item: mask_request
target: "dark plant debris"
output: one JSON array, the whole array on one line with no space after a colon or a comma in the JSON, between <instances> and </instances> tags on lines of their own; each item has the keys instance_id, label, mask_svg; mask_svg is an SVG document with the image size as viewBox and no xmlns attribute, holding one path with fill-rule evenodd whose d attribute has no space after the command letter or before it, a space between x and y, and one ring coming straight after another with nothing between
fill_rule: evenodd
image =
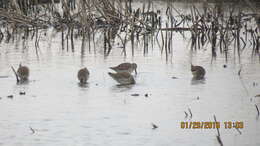
<instances>
[{"instance_id":1,"label":"dark plant debris","mask_svg":"<svg viewBox=\"0 0 260 146\"><path fill-rule=\"evenodd\" d=\"M12 95L8 95L7 98L13 99L14 96Z\"/></svg>"},{"instance_id":2,"label":"dark plant debris","mask_svg":"<svg viewBox=\"0 0 260 146\"><path fill-rule=\"evenodd\" d=\"M258 118L260 114L258 106L255 104L255 105L257 112L257 116Z\"/></svg>"},{"instance_id":3,"label":"dark plant debris","mask_svg":"<svg viewBox=\"0 0 260 146\"><path fill-rule=\"evenodd\" d=\"M216 136L218 141L220 145L221 146L223 146L223 143L221 139L220 134L219 128L216 128L217 130L218 135ZM214 121L217 122L216 117L214 114Z\"/></svg>"},{"instance_id":4,"label":"dark plant debris","mask_svg":"<svg viewBox=\"0 0 260 146\"><path fill-rule=\"evenodd\" d=\"M22 92L22 91L18 93L21 95L25 95L26 93L27 92Z\"/></svg>"},{"instance_id":5,"label":"dark plant debris","mask_svg":"<svg viewBox=\"0 0 260 146\"><path fill-rule=\"evenodd\" d=\"M140 94L136 93L132 94L130 95L132 96L140 96Z\"/></svg>"},{"instance_id":6,"label":"dark plant debris","mask_svg":"<svg viewBox=\"0 0 260 146\"><path fill-rule=\"evenodd\" d=\"M255 95L255 97L260 97L260 94L256 94L258 95Z\"/></svg>"},{"instance_id":7,"label":"dark plant debris","mask_svg":"<svg viewBox=\"0 0 260 146\"><path fill-rule=\"evenodd\" d=\"M35 132L35 130L31 127L29 127L32 132L31 134L34 134Z\"/></svg>"},{"instance_id":8,"label":"dark plant debris","mask_svg":"<svg viewBox=\"0 0 260 146\"><path fill-rule=\"evenodd\" d=\"M188 117L188 113L185 111L184 110L185 116L186 119Z\"/></svg>"},{"instance_id":9,"label":"dark plant debris","mask_svg":"<svg viewBox=\"0 0 260 146\"><path fill-rule=\"evenodd\" d=\"M242 132L237 128L235 128L241 136Z\"/></svg>"},{"instance_id":10,"label":"dark plant debris","mask_svg":"<svg viewBox=\"0 0 260 146\"><path fill-rule=\"evenodd\" d=\"M190 114L190 118L192 118L192 116L193 116L190 108L188 108L188 110Z\"/></svg>"},{"instance_id":11,"label":"dark plant debris","mask_svg":"<svg viewBox=\"0 0 260 146\"><path fill-rule=\"evenodd\" d=\"M151 123L151 124L153 128L151 129L157 129L159 127L153 123Z\"/></svg>"}]
</instances>

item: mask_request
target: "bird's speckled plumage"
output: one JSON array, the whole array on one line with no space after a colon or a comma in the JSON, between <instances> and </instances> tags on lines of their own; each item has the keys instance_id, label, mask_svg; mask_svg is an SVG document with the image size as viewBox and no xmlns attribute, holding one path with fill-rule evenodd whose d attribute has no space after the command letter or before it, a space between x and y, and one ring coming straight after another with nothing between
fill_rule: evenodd
<instances>
[{"instance_id":1,"label":"bird's speckled plumage","mask_svg":"<svg viewBox=\"0 0 260 146\"><path fill-rule=\"evenodd\" d=\"M114 73L109 73L111 72L107 73L116 81L120 84L123 85L135 84L135 80L134 78L130 73L126 72Z\"/></svg>"},{"instance_id":2,"label":"bird's speckled plumage","mask_svg":"<svg viewBox=\"0 0 260 146\"><path fill-rule=\"evenodd\" d=\"M26 66L22 66L20 63L18 70L17 69L17 74L21 81L25 81L28 80L29 76L29 68Z\"/></svg>"},{"instance_id":3,"label":"bird's speckled plumage","mask_svg":"<svg viewBox=\"0 0 260 146\"><path fill-rule=\"evenodd\" d=\"M89 77L89 72L87 68L83 68L78 71L78 75L77 76L81 84L82 83L86 83Z\"/></svg>"},{"instance_id":4,"label":"bird's speckled plumage","mask_svg":"<svg viewBox=\"0 0 260 146\"><path fill-rule=\"evenodd\" d=\"M110 69L111 69L118 73L125 72L132 73L134 70L136 74L137 72L136 68L137 70L137 64L135 63L122 63L120 64L119 65L114 67L110 67Z\"/></svg>"},{"instance_id":5,"label":"bird's speckled plumage","mask_svg":"<svg viewBox=\"0 0 260 146\"><path fill-rule=\"evenodd\" d=\"M200 79L204 78L204 77L206 73L205 69L203 67L199 66L195 66L191 65L191 71L193 75L194 78L196 79Z\"/></svg>"}]
</instances>

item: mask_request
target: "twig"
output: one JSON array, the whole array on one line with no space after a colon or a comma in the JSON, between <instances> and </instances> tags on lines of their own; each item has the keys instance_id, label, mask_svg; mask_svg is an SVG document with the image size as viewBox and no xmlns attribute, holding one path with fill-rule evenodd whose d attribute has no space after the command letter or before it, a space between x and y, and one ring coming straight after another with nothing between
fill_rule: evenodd
<instances>
[{"instance_id":1,"label":"twig","mask_svg":"<svg viewBox=\"0 0 260 146\"><path fill-rule=\"evenodd\" d=\"M245 90L247 94L248 96L249 94L249 92L246 87L243 81L241 76L242 66L241 67L238 72L238 75L242 85Z\"/></svg>"},{"instance_id":2,"label":"twig","mask_svg":"<svg viewBox=\"0 0 260 146\"><path fill-rule=\"evenodd\" d=\"M241 67L238 72L238 76L242 75L241 74L242 67Z\"/></svg>"},{"instance_id":3,"label":"twig","mask_svg":"<svg viewBox=\"0 0 260 146\"><path fill-rule=\"evenodd\" d=\"M188 110L190 114L190 118L192 118L192 113L190 108L188 108Z\"/></svg>"},{"instance_id":4,"label":"twig","mask_svg":"<svg viewBox=\"0 0 260 146\"><path fill-rule=\"evenodd\" d=\"M19 78L16 71L15 70L13 66L11 66L12 69L16 77L17 83L19 83Z\"/></svg>"},{"instance_id":5,"label":"twig","mask_svg":"<svg viewBox=\"0 0 260 146\"><path fill-rule=\"evenodd\" d=\"M218 141L220 145L221 146L223 146L223 143L220 136L219 128L217 128L218 135L216 136ZM215 122L217 122L216 117L214 114L214 118Z\"/></svg>"},{"instance_id":6,"label":"twig","mask_svg":"<svg viewBox=\"0 0 260 146\"><path fill-rule=\"evenodd\" d=\"M217 128L218 136L220 136L219 128ZM214 121L217 122L216 117L214 114Z\"/></svg>"},{"instance_id":7,"label":"twig","mask_svg":"<svg viewBox=\"0 0 260 146\"><path fill-rule=\"evenodd\" d=\"M220 137L221 136L216 136L218 141L220 145L221 146L223 146L223 143Z\"/></svg>"},{"instance_id":8,"label":"twig","mask_svg":"<svg viewBox=\"0 0 260 146\"><path fill-rule=\"evenodd\" d=\"M235 128L241 136L242 132L237 128Z\"/></svg>"},{"instance_id":9,"label":"twig","mask_svg":"<svg viewBox=\"0 0 260 146\"><path fill-rule=\"evenodd\" d=\"M32 132L33 135L35 132L35 130L31 127L29 127Z\"/></svg>"},{"instance_id":10,"label":"twig","mask_svg":"<svg viewBox=\"0 0 260 146\"><path fill-rule=\"evenodd\" d=\"M186 119L188 117L188 113L185 111L184 110L185 116Z\"/></svg>"},{"instance_id":11,"label":"twig","mask_svg":"<svg viewBox=\"0 0 260 146\"><path fill-rule=\"evenodd\" d=\"M153 123L151 123L151 124L153 128L151 129L157 129L159 127Z\"/></svg>"},{"instance_id":12,"label":"twig","mask_svg":"<svg viewBox=\"0 0 260 146\"><path fill-rule=\"evenodd\" d=\"M255 105L257 112L257 116L258 118L260 114L259 111L258 107L255 103Z\"/></svg>"}]
</instances>

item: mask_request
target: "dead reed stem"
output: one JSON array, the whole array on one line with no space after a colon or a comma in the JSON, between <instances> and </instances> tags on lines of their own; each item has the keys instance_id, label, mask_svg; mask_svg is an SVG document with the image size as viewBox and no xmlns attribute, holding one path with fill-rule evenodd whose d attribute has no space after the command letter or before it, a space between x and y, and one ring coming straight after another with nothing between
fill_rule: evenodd
<instances>
[{"instance_id":1,"label":"dead reed stem","mask_svg":"<svg viewBox=\"0 0 260 146\"><path fill-rule=\"evenodd\" d=\"M19 79L18 75L13 66L11 66L12 69L16 77L17 84L18 82L19 84Z\"/></svg>"},{"instance_id":2,"label":"dead reed stem","mask_svg":"<svg viewBox=\"0 0 260 146\"><path fill-rule=\"evenodd\" d=\"M221 146L223 146L223 143L220 136L219 128L216 128L217 130L218 135L216 136L218 141ZM214 121L217 122L216 117L214 114Z\"/></svg>"},{"instance_id":3,"label":"dead reed stem","mask_svg":"<svg viewBox=\"0 0 260 146\"><path fill-rule=\"evenodd\" d=\"M259 117L259 115L260 115L258 106L255 104L255 105L257 112L257 117Z\"/></svg>"}]
</instances>

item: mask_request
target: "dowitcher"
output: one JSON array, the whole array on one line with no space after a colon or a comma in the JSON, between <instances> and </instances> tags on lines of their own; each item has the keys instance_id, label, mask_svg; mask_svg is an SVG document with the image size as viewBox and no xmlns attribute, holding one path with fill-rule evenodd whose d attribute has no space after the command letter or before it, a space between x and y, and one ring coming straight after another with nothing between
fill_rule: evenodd
<instances>
[{"instance_id":1,"label":"dowitcher","mask_svg":"<svg viewBox=\"0 0 260 146\"><path fill-rule=\"evenodd\" d=\"M132 73L134 70L137 75L137 64L135 63L123 63L119 64L120 65L113 67L111 67L109 68L117 72L118 73L126 72L131 73Z\"/></svg>"},{"instance_id":2,"label":"dowitcher","mask_svg":"<svg viewBox=\"0 0 260 146\"><path fill-rule=\"evenodd\" d=\"M81 83L86 83L89 77L89 72L87 68L85 68L87 67L83 68L78 71L78 75L77 75L80 82Z\"/></svg>"},{"instance_id":3,"label":"dowitcher","mask_svg":"<svg viewBox=\"0 0 260 146\"><path fill-rule=\"evenodd\" d=\"M20 63L18 70L17 69L17 74L21 81L25 81L28 80L29 74L29 68L26 66L22 66Z\"/></svg>"},{"instance_id":4,"label":"dowitcher","mask_svg":"<svg viewBox=\"0 0 260 146\"><path fill-rule=\"evenodd\" d=\"M135 84L135 82L134 78L130 73L126 72L112 73L109 72L108 74L116 81L121 85L126 85Z\"/></svg>"},{"instance_id":5,"label":"dowitcher","mask_svg":"<svg viewBox=\"0 0 260 146\"><path fill-rule=\"evenodd\" d=\"M200 66L193 66L191 63L191 71L193 75L193 78L198 79L203 79L205 75L206 72L204 68Z\"/></svg>"}]
</instances>

